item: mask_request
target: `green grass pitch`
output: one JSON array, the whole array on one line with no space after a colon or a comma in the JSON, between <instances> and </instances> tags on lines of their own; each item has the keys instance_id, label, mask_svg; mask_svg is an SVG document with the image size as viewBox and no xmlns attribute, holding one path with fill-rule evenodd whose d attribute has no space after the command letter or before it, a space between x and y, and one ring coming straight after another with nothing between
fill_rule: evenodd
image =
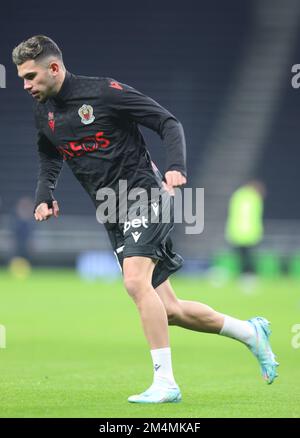
<instances>
[{"instance_id":1,"label":"green grass pitch","mask_svg":"<svg viewBox=\"0 0 300 438\"><path fill-rule=\"evenodd\" d=\"M35 271L27 280L14 279L4 270L0 275L0 324L6 327L6 348L0 348L0 417L94 417L101 418L114 417L147 418L164 417L168 418L239 417L300 417L300 348L292 348L292 327L300 321L300 284L295 280L282 277L276 280L261 280L250 294L242 292L239 282L231 282L217 288L203 278L174 277L172 282L179 298L203 301L221 312L245 319L258 315L264 316L272 321L272 345L280 363L279 377L272 386L267 385L260 376L258 364L246 347L235 341L218 336L193 332L176 327L170 327L173 362L175 377L182 390L183 400L180 404L148 405L134 405L127 402L127 396L145 390L152 382L152 366L149 350L143 335L138 315L134 305L122 287L121 281L109 282L84 282L71 271Z\"/></svg>"}]
</instances>

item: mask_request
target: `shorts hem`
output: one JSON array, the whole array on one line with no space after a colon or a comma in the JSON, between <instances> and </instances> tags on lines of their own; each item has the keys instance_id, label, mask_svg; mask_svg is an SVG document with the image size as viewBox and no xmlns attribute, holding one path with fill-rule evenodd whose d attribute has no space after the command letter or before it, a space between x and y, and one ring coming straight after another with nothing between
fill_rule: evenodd
<instances>
[{"instance_id":1,"label":"shorts hem","mask_svg":"<svg viewBox=\"0 0 300 438\"><path fill-rule=\"evenodd\" d=\"M157 260L161 260L163 259L163 255L161 251L154 246L150 245L145 246L138 248L140 247L134 248L129 248L125 246L123 256L124 258L128 257L137 256L146 257Z\"/></svg>"}]
</instances>

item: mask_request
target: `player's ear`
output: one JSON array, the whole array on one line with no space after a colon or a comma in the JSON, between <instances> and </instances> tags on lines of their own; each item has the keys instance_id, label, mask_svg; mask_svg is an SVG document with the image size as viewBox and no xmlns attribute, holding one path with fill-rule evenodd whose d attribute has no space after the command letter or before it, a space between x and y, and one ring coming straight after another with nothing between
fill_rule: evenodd
<instances>
[{"instance_id":1,"label":"player's ear","mask_svg":"<svg viewBox=\"0 0 300 438\"><path fill-rule=\"evenodd\" d=\"M57 61L53 61L49 64L49 68L51 72L53 75L57 75L60 69L59 63Z\"/></svg>"}]
</instances>

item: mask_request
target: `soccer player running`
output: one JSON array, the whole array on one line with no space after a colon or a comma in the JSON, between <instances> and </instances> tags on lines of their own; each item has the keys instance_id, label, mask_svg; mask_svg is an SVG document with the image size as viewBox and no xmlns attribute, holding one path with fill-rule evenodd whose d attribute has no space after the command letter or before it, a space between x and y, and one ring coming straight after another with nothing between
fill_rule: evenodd
<instances>
[{"instance_id":1,"label":"soccer player running","mask_svg":"<svg viewBox=\"0 0 300 438\"><path fill-rule=\"evenodd\" d=\"M258 360L263 377L269 384L275 380L277 363L269 342L270 329L268 320L258 317L243 321L217 312L205 304L177 299L168 277L182 266L182 258L172 250L172 244L169 234L173 226L172 214L169 222L160 219L169 205L173 208L172 189L186 184L185 139L182 125L172 114L153 100L129 86L110 78L77 76L67 71L64 65L61 51L55 42L46 36L38 35L20 43L13 51L12 57L18 71L18 75L24 82L24 88L35 100L35 116L38 133L38 148L40 169L37 186L34 216L37 221L43 221L59 215L59 206L53 195L63 162L67 162L76 177L92 199L96 208L102 205L96 193L103 188L111 188L117 193L120 179L126 181L129 190L137 188L142 189L147 193L154 188L162 189L160 199L149 202L142 207L143 215L137 218L133 205L129 203L126 220L107 221L105 225L114 251L121 265L125 288L137 307L153 361L153 383L146 391L128 398L129 403L152 403L177 402L181 400L181 393L173 374L168 329L168 324L196 331L223 335L240 341L248 347ZM159 134L166 148L167 162L163 179L153 164L138 125L146 126ZM151 222L147 219L152 208L159 219ZM119 209L122 199L117 199L116 209Z\"/></svg>"}]
</instances>

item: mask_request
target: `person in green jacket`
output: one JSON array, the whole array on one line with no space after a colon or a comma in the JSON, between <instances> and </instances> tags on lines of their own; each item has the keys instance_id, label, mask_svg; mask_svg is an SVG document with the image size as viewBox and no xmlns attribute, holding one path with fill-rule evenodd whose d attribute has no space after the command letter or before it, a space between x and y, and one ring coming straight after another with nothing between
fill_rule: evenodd
<instances>
[{"instance_id":1,"label":"person in green jacket","mask_svg":"<svg viewBox=\"0 0 300 438\"><path fill-rule=\"evenodd\" d=\"M253 249L262 241L264 233L263 222L263 218L264 200L266 192L265 186L262 182L254 180L242 186L233 193L229 202L228 216L225 233L226 240L239 254L241 262L241 271L244 273L252 273L254 270L252 256Z\"/></svg>"}]
</instances>

